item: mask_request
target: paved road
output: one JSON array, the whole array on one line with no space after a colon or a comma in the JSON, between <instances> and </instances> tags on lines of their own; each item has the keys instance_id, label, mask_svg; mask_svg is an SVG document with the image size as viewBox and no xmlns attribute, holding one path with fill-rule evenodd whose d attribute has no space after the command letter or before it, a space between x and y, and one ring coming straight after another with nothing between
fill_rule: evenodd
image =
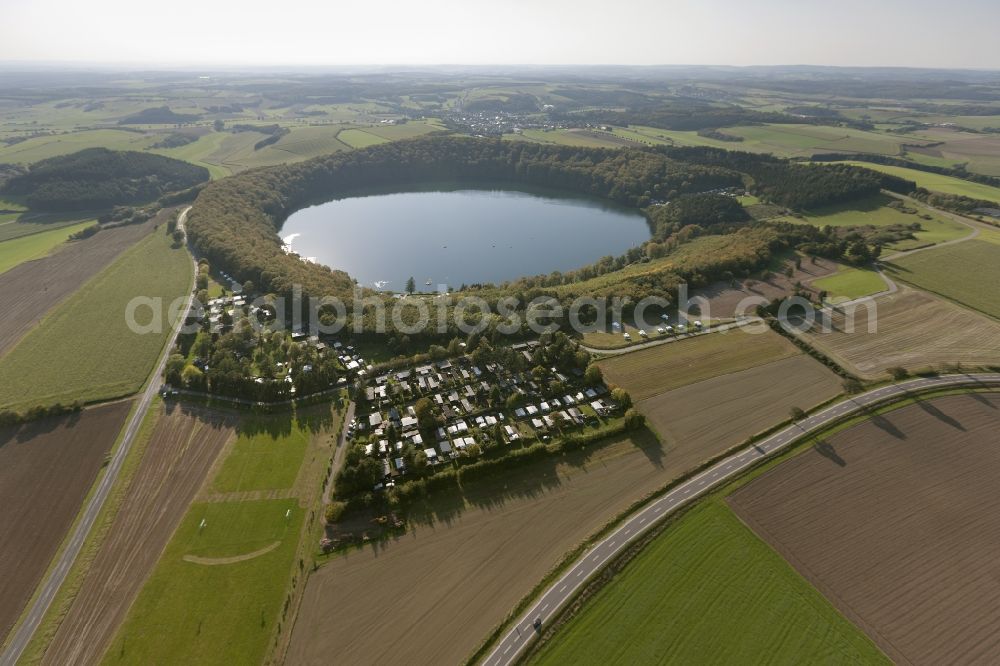
<instances>
[{"instance_id":1,"label":"paved road","mask_svg":"<svg viewBox=\"0 0 1000 666\"><path fill-rule=\"evenodd\" d=\"M139 396L136 408L126 425L121 443L85 507L65 547L58 557L47 579L43 581L23 621L0 656L0 666L14 666L29 643L81 550L116 480L148 409L161 384L160 379L170 352L174 345L183 318L179 318L146 387ZM185 313L190 309L197 265L192 263L193 271ZM178 216L178 228L183 229L189 207Z\"/></svg>"},{"instance_id":2,"label":"paved road","mask_svg":"<svg viewBox=\"0 0 1000 666\"><path fill-rule=\"evenodd\" d=\"M814 432L845 416L859 412L867 407L907 393L957 385L976 384L1000 386L1000 373L976 375L954 375L917 379L880 388L845 400L803 419L719 462L633 514L613 533L606 537L577 560L562 577L548 588L482 662L486 666L505 666L514 662L537 634L532 623L537 619L545 623L608 561L657 522L682 506L716 488L764 458L787 447L807 433Z\"/></svg>"}]
</instances>

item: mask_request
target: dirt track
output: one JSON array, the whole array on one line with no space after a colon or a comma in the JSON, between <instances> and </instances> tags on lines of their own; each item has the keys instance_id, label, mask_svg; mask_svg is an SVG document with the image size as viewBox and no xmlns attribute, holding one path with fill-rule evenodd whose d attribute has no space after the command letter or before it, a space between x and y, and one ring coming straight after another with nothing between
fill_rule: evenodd
<instances>
[{"instance_id":1,"label":"dirt track","mask_svg":"<svg viewBox=\"0 0 1000 666\"><path fill-rule=\"evenodd\" d=\"M664 448L649 432L640 439L641 448L627 439L603 448L587 461L581 454L567 456L564 462L546 461L487 482L477 482L469 497L441 497L433 506L435 513L411 520L411 531L393 542L340 556L311 575L286 658L287 664L453 664L461 662L563 555L634 501L716 453L690 441Z\"/></svg>"},{"instance_id":2,"label":"dirt track","mask_svg":"<svg viewBox=\"0 0 1000 666\"><path fill-rule=\"evenodd\" d=\"M995 557L1000 545L1000 501L996 481L1000 474L1000 394L944 397L905 408L834 435L818 448L786 461L729 498L736 512L899 664L992 663L1000 652L1000 582Z\"/></svg>"},{"instance_id":3,"label":"dirt track","mask_svg":"<svg viewBox=\"0 0 1000 666\"><path fill-rule=\"evenodd\" d=\"M131 225L103 231L87 239L66 244L63 248L46 257L19 265L0 275L0 292L5 295L4 312L0 322L0 357L29 331L55 306L77 290L80 286L98 273L122 253L151 231L154 225L165 222L174 209L165 209L154 219L142 225Z\"/></svg>"},{"instance_id":4,"label":"dirt track","mask_svg":"<svg viewBox=\"0 0 1000 666\"><path fill-rule=\"evenodd\" d=\"M654 429L670 442L696 441L708 448L725 450L742 442L747 438L788 418L792 407L810 408L841 393L841 381L836 375L810 357L800 354L764 365L702 381L655 396L636 404Z\"/></svg>"},{"instance_id":5,"label":"dirt track","mask_svg":"<svg viewBox=\"0 0 1000 666\"><path fill-rule=\"evenodd\" d=\"M21 613L75 518L122 426L130 407L126 401L86 410L79 414L44 420L17 428L0 429L0 573L0 642L5 638Z\"/></svg>"},{"instance_id":6,"label":"dirt track","mask_svg":"<svg viewBox=\"0 0 1000 666\"><path fill-rule=\"evenodd\" d=\"M173 406L157 423L140 465L110 530L85 578L82 586L44 656L44 664L92 664L97 663L149 574L220 451L234 433L232 424L207 409Z\"/></svg>"}]
</instances>

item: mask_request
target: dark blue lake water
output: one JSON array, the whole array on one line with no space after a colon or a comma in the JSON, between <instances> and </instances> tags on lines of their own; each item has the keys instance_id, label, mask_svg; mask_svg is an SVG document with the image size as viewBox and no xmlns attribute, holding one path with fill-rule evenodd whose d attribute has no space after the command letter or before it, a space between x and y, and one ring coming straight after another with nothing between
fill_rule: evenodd
<instances>
[{"instance_id":1,"label":"dark blue lake water","mask_svg":"<svg viewBox=\"0 0 1000 666\"><path fill-rule=\"evenodd\" d=\"M402 292L409 277L414 277L419 291L438 290L438 286L492 282L497 283L523 276L576 269L607 255L619 255L651 236L645 218L638 212L593 199L569 197L552 193L531 193L507 190L462 189L447 191L418 191L342 198L300 210L289 216L280 233L286 244L301 256L347 272L365 286Z\"/></svg>"}]
</instances>

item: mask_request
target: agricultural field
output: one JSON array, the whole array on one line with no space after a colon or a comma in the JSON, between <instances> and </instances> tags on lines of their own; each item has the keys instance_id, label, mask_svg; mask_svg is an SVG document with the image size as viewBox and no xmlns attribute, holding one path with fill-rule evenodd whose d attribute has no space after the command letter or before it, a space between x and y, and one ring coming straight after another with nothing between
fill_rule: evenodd
<instances>
[{"instance_id":1,"label":"agricultural field","mask_svg":"<svg viewBox=\"0 0 1000 666\"><path fill-rule=\"evenodd\" d=\"M872 379L881 378L889 368L899 366L913 371L959 363L969 366L996 365L1000 356L1000 323L926 293L902 287L900 291L849 309L847 313L835 311L830 322L829 331L824 331L819 320L812 331L802 334L808 342L860 376Z\"/></svg>"},{"instance_id":2,"label":"agricultural field","mask_svg":"<svg viewBox=\"0 0 1000 666\"><path fill-rule=\"evenodd\" d=\"M156 563L224 445L234 435L233 418L201 408L171 405L164 409L161 405L139 466L126 491L120 507L73 601L44 654L42 664L95 663L100 659L113 635Z\"/></svg>"},{"instance_id":3,"label":"agricultural field","mask_svg":"<svg viewBox=\"0 0 1000 666\"><path fill-rule=\"evenodd\" d=\"M305 513L295 498L204 503L196 503L190 507L135 601L101 663L116 664L184 663L192 665L261 663L280 618Z\"/></svg>"},{"instance_id":4,"label":"agricultural field","mask_svg":"<svg viewBox=\"0 0 1000 666\"><path fill-rule=\"evenodd\" d=\"M52 157L70 154L87 148L102 147L114 150L135 150L142 151L158 141L160 137L152 134L115 129L101 129L70 132L33 138L11 145L0 145L0 163L13 163L28 164Z\"/></svg>"},{"instance_id":5,"label":"agricultural field","mask_svg":"<svg viewBox=\"0 0 1000 666\"><path fill-rule=\"evenodd\" d=\"M886 283L876 271L868 268L852 268L844 267L834 275L816 280L813 284L814 288L828 292L828 302L835 303L852 300L879 293L888 289Z\"/></svg>"},{"instance_id":6,"label":"agricultural field","mask_svg":"<svg viewBox=\"0 0 1000 666\"><path fill-rule=\"evenodd\" d=\"M239 419L235 415L175 406L182 414L164 417L164 444L172 443L159 465L171 465L186 479L173 499L175 531L150 538L170 539L163 551L157 550L144 575L125 586L111 592L132 594L135 604L96 615L104 623L94 630L108 647L89 649L106 664L182 663L191 665L261 663L274 648L277 635L287 637L302 582L303 562L308 562L319 538L316 513L329 461L333 455L339 416L328 404L297 411L297 422L287 414ZM246 490L246 484L231 492L218 492L219 482L232 469L254 472L237 480L261 481L254 486L280 488L288 477L299 480L294 488L262 492ZM266 465L296 448L284 440L295 437L308 432L306 451L297 455L293 476L287 463L275 466L268 476ZM268 455L260 449L266 441L280 450ZM256 435L268 431L267 439Z\"/></svg>"},{"instance_id":7,"label":"agricultural field","mask_svg":"<svg viewBox=\"0 0 1000 666\"><path fill-rule=\"evenodd\" d=\"M171 330L168 307L171 302L184 297L190 286L191 262L185 249L171 247L171 241L162 230L146 238L76 292L74 297L53 310L39 325L0 360L0 406L21 409L39 404L106 399L134 393L144 384ZM131 331L126 321L126 305L136 296L162 300L162 325L158 333L140 334ZM149 307L136 313L137 324L150 322ZM26 292L33 295L39 287L33 284ZM103 232L94 237L100 241Z\"/></svg>"},{"instance_id":8,"label":"agricultural field","mask_svg":"<svg viewBox=\"0 0 1000 666\"><path fill-rule=\"evenodd\" d=\"M793 568L740 522L721 499L713 499L697 506L649 543L624 570L585 604L581 612L560 629L529 663L534 664L750 663L890 663L877 647L843 616Z\"/></svg>"},{"instance_id":9,"label":"agricultural field","mask_svg":"<svg viewBox=\"0 0 1000 666\"><path fill-rule=\"evenodd\" d=\"M636 402L637 409L645 415L650 426L668 443L695 442L715 450L726 450L787 419L793 407L809 409L842 393L842 379L808 355L799 354L695 382Z\"/></svg>"},{"instance_id":10,"label":"agricultural field","mask_svg":"<svg viewBox=\"0 0 1000 666\"><path fill-rule=\"evenodd\" d=\"M84 214L59 214L13 212L0 214L0 243L47 231L51 231L69 226L78 225L87 218Z\"/></svg>"},{"instance_id":11,"label":"agricultural field","mask_svg":"<svg viewBox=\"0 0 1000 666\"><path fill-rule=\"evenodd\" d=\"M0 273L4 273L19 264L45 256L66 242L71 235L94 223L93 219L89 220L12 239L0 241ZM5 227L15 223L0 226L0 235L5 231Z\"/></svg>"},{"instance_id":12,"label":"agricultural field","mask_svg":"<svg viewBox=\"0 0 1000 666\"><path fill-rule=\"evenodd\" d=\"M829 436L815 447L776 466L730 496L729 502L739 517L819 590L845 616L863 630L895 663L988 663L1000 652L1000 638L995 629L1000 620L1000 585L993 573L1000 536L996 518L1000 509L995 480L1000 472L1000 452L995 437L1000 424L1000 395L974 393L923 400Z\"/></svg>"},{"instance_id":13,"label":"agricultural field","mask_svg":"<svg viewBox=\"0 0 1000 666\"><path fill-rule=\"evenodd\" d=\"M912 135L937 143L943 141L942 145L908 149L907 157L918 162L926 162L933 165L940 163L944 166L964 165L968 171L989 175L1000 176L1000 135L965 132L944 128L935 128L916 132Z\"/></svg>"},{"instance_id":14,"label":"agricultural field","mask_svg":"<svg viewBox=\"0 0 1000 666\"><path fill-rule=\"evenodd\" d=\"M772 154L781 157L809 157L817 153L839 152L899 155L903 144L931 143L931 141L842 127L792 124L768 124L759 126L727 127L720 130L724 134L741 137L743 141L726 141L700 136L695 131L678 131L640 126L613 129L615 134L625 139L651 145L668 144L683 146L708 146L726 149Z\"/></svg>"},{"instance_id":15,"label":"agricultural field","mask_svg":"<svg viewBox=\"0 0 1000 666\"><path fill-rule=\"evenodd\" d=\"M151 231L153 226L164 221L168 215L174 214L174 209L165 209L154 220L142 225L131 225L102 231L95 236L68 244L59 251L40 259L19 265L0 275L0 291L6 295L4 316L0 318L0 366L4 354L31 329L35 328L49 311L101 271L123 252L134 245Z\"/></svg>"},{"instance_id":16,"label":"agricultural field","mask_svg":"<svg viewBox=\"0 0 1000 666\"><path fill-rule=\"evenodd\" d=\"M966 306L1000 319L1000 253L1000 246L980 240L973 240L932 251L912 254L888 262L886 267L893 277L950 299Z\"/></svg>"},{"instance_id":17,"label":"agricultural field","mask_svg":"<svg viewBox=\"0 0 1000 666\"><path fill-rule=\"evenodd\" d=\"M389 140L363 129L352 128L352 129L341 130L337 135L337 139L352 148L363 148L388 142Z\"/></svg>"},{"instance_id":18,"label":"agricultural field","mask_svg":"<svg viewBox=\"0 0 1000 666\"><path fill-rule=\"evenodd\" d=\"M293 420L288 429L278 428L264 418L258 421L247 419L240 427L241 432L214 478L212 486L213 491L221 493L268 490L281 490L290 488L295 484L310 438L310 433L306 426Z\"/></svg>"},{"instance_id":19,"label":"agricultural field","mask_svg":"<svg viewBox=\"0 0 1000 666\"><path fill-rule=\"evenodd\" d=\"M953 194L1000 203L1000 188L972 182L957 178L907 168L883 165L865 162L845 162L855 165L901 177L915 182L920 187L933 191L949 194Z\"/></svg>"},{"instance_id":20,"label":"agricultural field","mask_svg":"<svg viewBox=\"0 0 1000 666\"><path fill-rule=\"evenodd\" d=\"M605 359L598 363L608 383L615 384L627 390L635 403L671 390L714 377L737 372L800 354L799 350L789 341L768 329L757 326L754 334L741 328L701 336L636 351Z\"/></svg>"},{"instance_id":21,"label":"agricultural field","mask_svg":"<svg viewBox=\"0 0 1000 666\"><path fill-rule=\"evenodd\" d=\"M407 514L408 533L390 541L335 555L309 578L285 663L294 664L323 663L334 653L342 663L461 663L481 641L569 550L640 498L722 452L694 440L663 444L650 432L645 430L595 448L501 472L465 490L437 494ZM370 630L374 626L393 627L391 640L382 632Z\"/></svg>"},{"instance_id":22,"label":"agricultural field","mask_svg":"<svg viewBox=\"0 0 1000 666\"><path fill-rule=\"evenodd\" d=\"M81 413L46 419L20 426L0 429L0 507L0 540L6 547L0 550L0 611L0 637L6 636L23 610L76 517L123 425L131 406L130 402L119 402L85 410Z\"/></svg>"},{"instance_id":23,"label":"agricultural field","mask_svg":"<svg viewBox=\"0 0 1000 666\"><path fill-rule=\"evenodd\" d=\"M818 226L830 226L837 227L866 225L880 228L892 225L905 225L920 224L922 230L915 233L915 240L904 240L886 245L888 251L904 251L924 246L958 239L969 235L972 231L967 226L921 207L918 213L930 215L930 220L924 219L913 213L906 213L886 205L897 200L885 195L879 195L869 199L812 211L800 218L786 218L792 222L805 222Z\"/></svg>"}]
</instances>

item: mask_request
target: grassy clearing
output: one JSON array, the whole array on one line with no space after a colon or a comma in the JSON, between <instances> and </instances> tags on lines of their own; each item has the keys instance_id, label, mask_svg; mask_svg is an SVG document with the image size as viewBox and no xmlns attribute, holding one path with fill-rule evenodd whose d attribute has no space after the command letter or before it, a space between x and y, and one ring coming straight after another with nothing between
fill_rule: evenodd
<instances>
[{"instance_id":1,"label":"grassy clearing","mask_svg":"<svg viewBox=\"0 0 1000 666\"><path fill-rule=\"evenodd\" d=\"M172 248L169 238L160 231L146 238L86 284L70 299L59 306L0 361L0 406L22 408L38 404L106 399L134 393L144 384L172 327L166 317L168 304L185 294L190 284L190 258L185 250ZM159 333L137 334L128 329L125 314L128 301L139 296L162 300L163 324ZM148 307L136 310L137 323L148 324L150 315Z\"/></svg>"},{"instance_id":2,"label":"grassy clearing","mask_svg":"<svg viewBox=\"0 0 1000 666\"><path fill-rule=\"evenodd\" d=\"M599 362L606 380L625 388L636 402L693 383L725 374L737 372L801 353L789 341L770 331L752 335L740 328L727 331L709 334L616 356Z\"/></svg>"},{"instance_id":3,"label":"grassy clearing","mask_svg":"<svg viewBox=\"0 0 1000 666\"><path fill-rule=\"evenodd\" d=\"M261 419L250 421L248 431L241 433L214 480L213 487L217 492L229 492L288 489L294 485L309 442L310 434L299 422L293 420L288 431L276 427L276 422Z\"/></svg>"},{"instance_id":4,"label":"grassy clearing","mask_svg":"<svg viewBox=\"0 0 1000 666\"><path fill-rule=\"evenodd\" d=\"M610 585L603 588L531 662L539 664L730 663L889 663L876 646L775 552L745 527L719 498L701 503L647 546Z\"/></svg>"},{"instance_id":5,"label":"grassy clearing","mask_svg":"<svg viewBox=\"0 0 1000 666\"><path fill-rule=\"evenodd\" d=\"M887 289L885 282L876 271L866 268L846 268L831 276L817 280L813 284L816 288L827 291L831 302L855 299L881 292Z\"/></svg>"},{"instance_id":6,"label":"grassy clearing","mask_svg":"<svg viewBox=\"0 0 1000 666\"><path fill-rule=\"evenodd\" d=\"M0 242L0 273L3 273L21 263L42 257L48 254L58 246L66 242L70 236L95 222L91 220L36 233ZM0 234L3 230L3 226L0 226Z\"/></svg>"},{"instance_id":7,"label":"grassy clearing","mask_svg":"<svg viewBox=\"0 0 1000 666\"><path fill-rule=\"evenodd\" d=\"M1000 319L1000 290L996 289L1000 281L1000 247L992 243L975 240L931 251L918 253L903 257L891 263L887 267L895 277Z\"/></svg>"},{"instance_id":8,"label":"grassy clearing","mask_svg":"<svg viewBox=\"0 0 1000 666\"><path fill-rule=\"evenodd\" d=\"M282 613L282 606L294 560L304 513L294 499L197 504L192 505L139 596L104 659L103 664L183 663L192 665L261 663ZM212 565L184 560L185 556L213 559L230 558L229 562ZM277 542L278 546L259 555L239 560L271 547Z\"/></svg>"},{"instance_id":9,"label":"grassy clearing","mask_svg":"<svg viewBox=\"0 0 1000 666\"><path fill-rule=\"evenodd\" d=\"M848 162L848 163L897 176L914 181L920 187L933 191L987 200L1000 203L1000 188L993 187L948 176L935 174L913 169L862 162Z\"/></svg>"}]
</instances>

